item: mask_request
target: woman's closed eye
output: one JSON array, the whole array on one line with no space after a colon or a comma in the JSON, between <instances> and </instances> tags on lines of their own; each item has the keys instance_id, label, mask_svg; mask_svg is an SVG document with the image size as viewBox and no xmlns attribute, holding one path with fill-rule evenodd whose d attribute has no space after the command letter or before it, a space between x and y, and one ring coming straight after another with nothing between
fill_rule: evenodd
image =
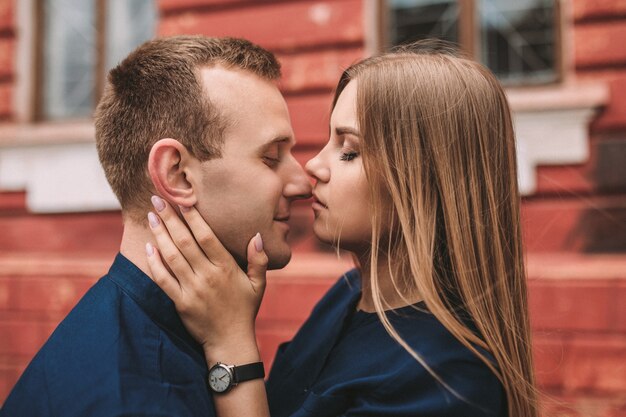
<instances>
[{"instance_id":1,"label":"woman's closed eye","mask_svg":"<svg viewBox=\"0 0 626 417\"><path fill-rule=\"evenodd\" d=\"M360 155L355 151L342 151L340 156L340 160L345 161L351 161Z\"/></svg>"}]
</instances>

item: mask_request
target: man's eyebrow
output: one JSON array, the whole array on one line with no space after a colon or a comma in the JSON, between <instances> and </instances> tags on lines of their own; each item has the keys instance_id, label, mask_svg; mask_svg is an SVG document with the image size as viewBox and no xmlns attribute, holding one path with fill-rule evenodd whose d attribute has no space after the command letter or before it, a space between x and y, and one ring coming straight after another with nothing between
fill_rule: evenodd
<instances>
[{"instance_id":1,"label":"man's eyebrow","mask_svg":"<svg viewBox=\"0 0 626 417\"><path fill-rule=\"evenodd\" d=\"M278 144L290 142L296 142L289 136L279 136L274 138L263 144L260 148L263 150L267 149L273 145Z\"/></svg>"},{"instance_id":2,"label":"man's eyebrow","mask_svg":"<svg viewBox=\"0 0 626 417\"><path fill-rule=\"evenodd\" d=\"M341 135L345 135L347 134L355 136L360 139L361 135L359 131L353 128L349 127L336 127L335 130L336 135L341 136Z\"/></svg>"}]
</instances>

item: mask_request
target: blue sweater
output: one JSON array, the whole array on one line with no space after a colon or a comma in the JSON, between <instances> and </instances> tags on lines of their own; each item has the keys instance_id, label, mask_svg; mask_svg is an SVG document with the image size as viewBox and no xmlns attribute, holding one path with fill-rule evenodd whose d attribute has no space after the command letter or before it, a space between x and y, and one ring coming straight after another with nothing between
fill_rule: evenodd
<instances>
[{"instance_id":1,"label":"blue sweater","mask_svg":"<svg viewBox=\"0 0 626 417\"><path fill-rule=\"evenodd\" d=\"M401 336L458 395L453 394L440 383L387 333L376 314L354 310L360 297L360 280L356 269L345 274L329 291L317 305L309 318L290 343L281 345L278 352L267 383L268 398L272 417L339 416L501 417L507 416L503 386L485 364L454 338L433 315L429 313L423 303L401 308L388 313L388 317Z\"/></svg>"}]
</instances>

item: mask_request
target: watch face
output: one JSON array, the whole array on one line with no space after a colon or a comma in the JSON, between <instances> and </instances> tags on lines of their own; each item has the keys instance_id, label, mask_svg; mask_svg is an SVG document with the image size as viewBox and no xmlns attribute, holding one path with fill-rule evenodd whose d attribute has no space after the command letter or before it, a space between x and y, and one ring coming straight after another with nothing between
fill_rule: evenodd
<instances>
[{"instance_id":1,"label":"watch face","mask_svg":"<svg viewBox=\"0 0 626 417\"><path fill-rule=\"evenodd\" d=\"M209 384L212 390L219 393L226 391L230 387L231 383L231 374L228 369L220 365L216 365L210 370L209 377Z\"/></svg>"}]
</instances>

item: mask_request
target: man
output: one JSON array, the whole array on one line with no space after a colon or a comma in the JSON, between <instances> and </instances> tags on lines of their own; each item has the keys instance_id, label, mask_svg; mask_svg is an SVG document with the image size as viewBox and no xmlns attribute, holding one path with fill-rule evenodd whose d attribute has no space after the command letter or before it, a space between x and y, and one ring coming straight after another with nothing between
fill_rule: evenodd
<instances>
[{"instance_id":1,"label":"man","mask_svg":"<svg viewBox=\"0 0 626 417\"><path fill-rule=\"evenodd\" d=\"M157 194L175 206L195 206L239 264L245 266L247 242L259 231L272 269L286 266L292 254L286 240L290 202L310 195L310 182L291 153L294 141L286 104L275 84L281 68L272 54L244 40L184 36L150 41L138 48L109 73L109 83L96 112L96 138L98 151L105 174L122 207L124 230L120 251L109 272L84 297L60 325L29 365L0 412L4 416L87 416L144 415L209 416L215 413L211 394L207 386L208 368L201 348L184 328L171 301L150 279L144 246L153 240L145 219L148 211L163 204Z\"/></svg>"}]
</instances>

